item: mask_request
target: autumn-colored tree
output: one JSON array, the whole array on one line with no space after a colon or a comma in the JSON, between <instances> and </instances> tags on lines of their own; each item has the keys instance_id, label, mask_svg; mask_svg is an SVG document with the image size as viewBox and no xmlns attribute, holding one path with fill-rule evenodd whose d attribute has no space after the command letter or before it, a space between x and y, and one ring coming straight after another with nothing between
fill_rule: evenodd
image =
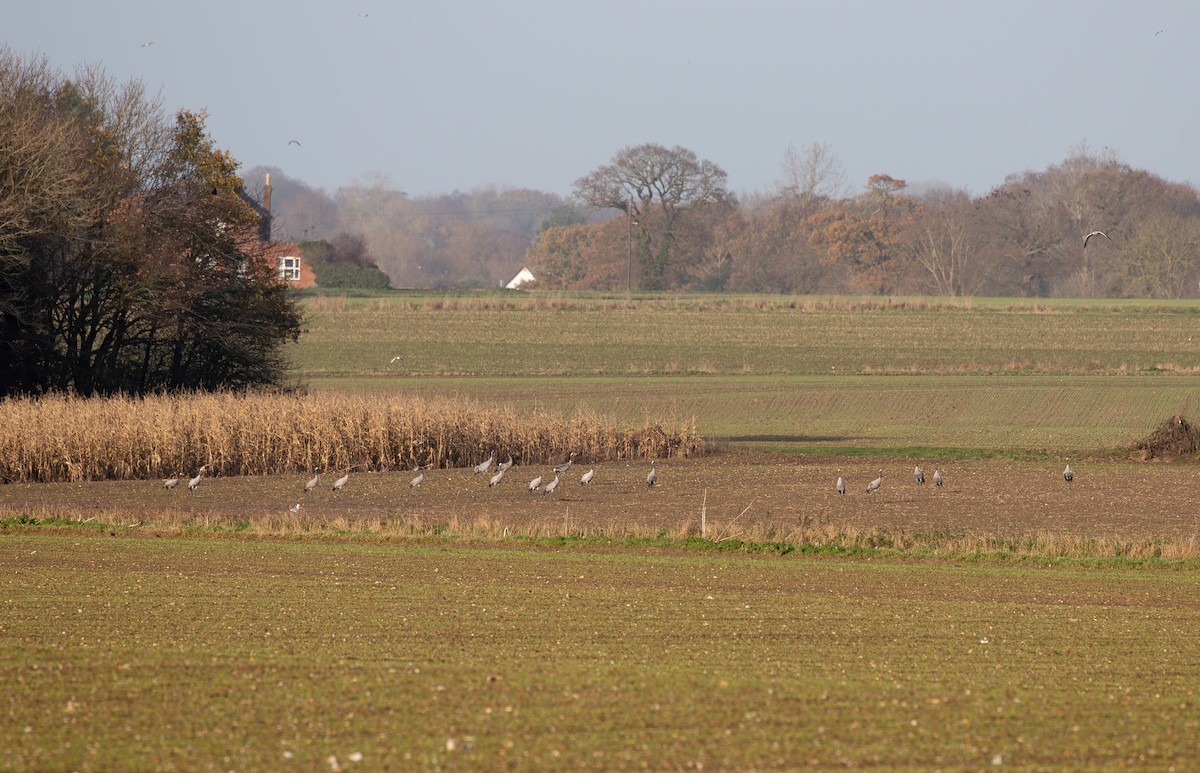
<instances>
[{"instance_id":1,"label":"autumn-colored tree","mask_svg":"<svg viewBox=\"0 0 1200 773\"><path fill-rule=\"evenodd\" d=\"M598 231L596 227L583 224L550 227L542 232L527 252L525 262L537 279L539 288L558 289L579 289L587 279L588 267L585 262L590 245Z\"/></svg>"},{"instance_id":2,"label":"autumn-colored tree","mask_svg":"<svg viewBox=\"0 0 1200 773\"><path fill-rule=\"evenodd\" d=\"M866 191L857 198L838 207L825 209L812 216L809 221L812 242L825 250L827 263L844 265L847 269L851 286L879 294L894 293L904 280L903 272L909 268L902 247L902 235L911 225L911 219L917 204L912 198L903 194L906 182L884 174L869 177Z\"/></svg>"}]
</instances>

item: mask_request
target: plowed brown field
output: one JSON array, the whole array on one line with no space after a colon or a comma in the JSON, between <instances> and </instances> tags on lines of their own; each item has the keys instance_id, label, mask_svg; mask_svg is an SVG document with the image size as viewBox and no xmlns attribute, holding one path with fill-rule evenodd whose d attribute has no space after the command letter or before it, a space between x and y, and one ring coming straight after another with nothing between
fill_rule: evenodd
<instances>
[{"instance_id":1,"label":"plowed brown field","mask_svg":"<svg viewBox=\"0 0 1200 773\"><path fill-rule=\"evenodd\" d=\"M409 487L413 472L355 473L343 491L334 495L329 486L338 475L325 475L313 495L303 495L304 475L205 479L193 495L181 487L169 492L153 481L0 486L0 507L32 514L127 515L130 522L152 522L165 515L177 523L190 517L222 517L253 522L268 516L286 516L290 506L300 502L305 519L325 522L413 521L426 525L453 523L465 528L480 523L538 534L698 533L704 511L709 535L783 539L800 528L827 525L840 528L879 529L895 533L1020 537L1041 534L1074 536L1085 539L1189 539L1200 535L1200 468L1186 464L1072 462L1077 477L1070 485L1060 475L1066 461L1038 464L994 459L943 464L946 485L939 490L932 485L933 461L921 460L929 482L919 487L912 476L914 460L810 457L734 450L714 453L702 458L659 462L658 486L646 487L647 462L575 463L553 494L530 494L526 486L533 477L553 478L548 468L513 467L495 489L488 486L489 474L474 475L470 469L430 470L420 488ZM868 495L864 487L883 467L885 481L878 492ZM833 489L839 467L848 482L848 495L840 498ZM597 474L591 486L580 485L579 477L594 466Z\"/></svg>"}]
</instances>

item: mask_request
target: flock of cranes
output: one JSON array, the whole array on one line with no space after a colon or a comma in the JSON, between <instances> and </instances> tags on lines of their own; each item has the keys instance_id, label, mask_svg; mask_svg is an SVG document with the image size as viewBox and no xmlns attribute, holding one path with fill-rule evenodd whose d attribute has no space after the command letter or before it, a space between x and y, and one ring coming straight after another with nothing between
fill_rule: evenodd
<instances>
[{"instance_id":1,"label":"flock of cranes","mask_svg":"<svg viewBox=\"0 0 1200 773\"><path fill-rule=\"evenodd\" d=\"M565 461L552 467L553 479L545 483L543 475L538 475L528 482L527 491L531 494L540 492L544 495L553 494L559 487L562 475L569 471L573 465L576 453L572 451ZM514 465L514 459L510 456L508 461L496 464L496 473L488 477L488 488L494 488L500 485L509 471ZM473 467L474 475L487 474L496 462L496 455L494 451L488 458ZM185 487L194 494L202 481L208 464L199 468L195 477L188 479ZM321 476L321 468L314 468L314 476L303 485L304 495L309 495L318 487ZM884 470L880 468L877 476L866 485L866 494L873 494L882 487L884 480ZM331 491L336 494L346 487L350 479L350 470L332 482ZM419 463L412 470L417 473L409 482L411 488L416 489L424 482L426 475ZM835 484L836 493L844 497L849 487L839 467ZM658 479L656 460L652 460L650 470L645 479L647 487L655 487ZM933 470L932 481L936 488L942 488L946 480L938 463ZM163 487L168 490L176 488L183 480L182 474L177 474L163 481ZM591 468L578 479L581 486L589 486L595 478L596 468ZM925 473L919 463L913 469L913 477L917 485L924 485L926 481ZM1075 473L1069 462L1061 474L1068 485L1074 481ZM290 508L291 513L298 513L301 507L299 502Z\"/></svg>"},{"instance_id":2,"label":"flock of cranes","mask_svg":"<svg viewBox=\"0 0 1200 773\"><path fill-rule=\"evenodd\" d=\"M884 469L879 469L878 476L869 482L866 487L866 493L873 494L881 488L884 478ZM838 494L844 496L847 492L847 483L839 467L835 485L835 489ZM932 481L936 488L942 488L945 482L945 477L940 469L940 465L935 465ZM916 484L924 485L926 481L925 472L918 463L914 468L913 475ZM1073 482L1075 473L1068 462L1062 474L1064 479L1068 484Z\"/></svg>"},{"instance_id":3,"label":"flock of cranes","mask_svg":"<svg viewBox=\"0 0 1200 773\"><path fill-rule=\"evenodd\" d=\"M529 493L553 494L559 487L562 475L570 470L577 452L571 452L565 461L552 467L553 479L545 483L542 474L528 482L527 489ZM488 488L495 488L504 480L507 473L515 464L511 455L508 460L495 465L497 472L488 478ZM313 476L305 482L303 489L305 496L309 495L319 486L322 472L321 467L313 469ZM496 455L494 451L488 458L473 467L473 474L478 475L488 473L496 462ZM198 471L195 477L188 480L187 489L194 494L199 486L208 465L204 465ZM350 479L350 470L332 482L331 491L336 494L346 487ZM426 477L421 465L417 464L412 471L417 473L408 483L414 489L420 487ZM578 479L581 486L589 486L596 477L596 468L591 468ZM647 487L654 487L657 482L656 460L652 460L650 471L645 480ZM176 488L184 477L179 473L163 481L163 487L168 490ZM293 513L298 513L302 507L299 502L288 509Z\"/></svg>"}]
</instances>

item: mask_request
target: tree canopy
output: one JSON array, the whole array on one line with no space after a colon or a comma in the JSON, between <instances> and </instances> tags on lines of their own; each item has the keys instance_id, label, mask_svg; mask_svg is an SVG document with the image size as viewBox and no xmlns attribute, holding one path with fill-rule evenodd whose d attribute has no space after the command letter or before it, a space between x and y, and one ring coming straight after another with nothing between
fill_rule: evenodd
<instances>
[{"instance_id":1,"label":"tree canopy","mask_svg":"<svg viewBox=\"0 0 1200 773\"><path fill-rule=\"evenodd\" d=\"M208 137L203 114L180 110L171 122L137 82L119 87L97 70L86 70L71 80L50 69L44 60L22 58L0 48L0 349L8 366L0 371L0 394L70 391L82 394L276 385L284 379L283 343L299 337L301 316L258 237L260 214L246 197L235 160Z\"/></svg>"}]
</instances>

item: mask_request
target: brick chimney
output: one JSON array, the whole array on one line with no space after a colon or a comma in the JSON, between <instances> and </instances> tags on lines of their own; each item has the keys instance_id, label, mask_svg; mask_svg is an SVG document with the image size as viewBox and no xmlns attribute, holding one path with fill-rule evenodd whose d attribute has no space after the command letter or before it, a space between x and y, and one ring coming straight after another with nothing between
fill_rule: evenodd
<instances>
[{"instance_id":1,"label":"brick chimney","mask_svg":"<svg viewBox=\"0 0 1200 773\"><path fill-rule=\"evenodd\" d=\"M266 173L263 194L263 207L265 214L260 224L260 239L264 242L270 242L272 234L271 193L270 173Z\"/></svg>"}]
</instances>

